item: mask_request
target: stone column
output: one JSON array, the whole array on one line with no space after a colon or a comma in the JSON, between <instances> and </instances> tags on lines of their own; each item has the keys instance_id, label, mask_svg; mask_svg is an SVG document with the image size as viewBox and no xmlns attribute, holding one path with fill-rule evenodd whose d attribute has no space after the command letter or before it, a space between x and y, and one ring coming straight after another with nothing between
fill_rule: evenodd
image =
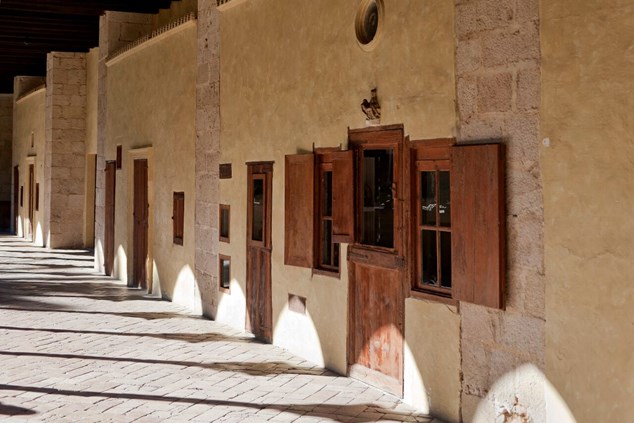
<instances>
[{"instance_id":1,"label":"stone column","mask_svg":"<svg viewBox=\"0 0 634 423\"><path fill-rule=\"evenodd\" d=\"M12 209L11 205L12 197L12 161L13 117L13 94L0 94L0 230L11 231L12 223Z\"/></svg>"},{"instance_id":2,"label":"stone column","mask_svg":"<svg viewBox=\"0 0 634 423\"><path fill-rule=\"evenodd\" d=\"M153 20L153 15L132 13L116 12L109 11L100 17L99 40L98 88L97 109L98 113L97 132L97 164L95 198L95 270L105 272L104 266L103 245L105 226L105 156L107 136L107 71L106 62L110 54L146 34L152 30Z\"/></svg>"},{"instance_id":3,"label":"stone column","mask_svg":"<svg viewBox=\"0 0 634 423\"><path fill-rule=\"evenodd\" d=\"M45 225L48 229L46 245L51 248L83 248L83 219L85 188L84 184L85 174L86 86L86 53L66 53L54 52L47 55L46 128L45 185Z\"/></svg>"},{"instance_id":4,"label":"stone column","mask_svg":"<svg viewBox=\"0 0 634 423\"><path fill-rule=\"evenodd\" d=\"M198 61L196 133L196 219L195 223L196 235L195 274L203 305L203 314L214 319L217 310L218 234L219 185L218 181L220 134L219 50L220 44L219 14L215 0L198 0Z\"/></svg>"},{"instance_id":5,"label":"stone column","mask_svg":"<svg viewBox=\"0 0 634 423\"><path fill-rule=\"evenodd\" d=\"M544 421L543 387L540 373L544 364L544 327L545 305L542 183L539 162L540 52L539 25L539 2L535 0L456 0L456 70L459 129L458 142L500 140L506 144L507 160L506 170L507 208L507 245L508 257L506 311L502 312L461 302L462 331L461 340L463 363L462 409L464 421L493 421L506 411L509 415L525 413L534 421ZM479 404L479 409L475 420L474 415Z\"/></svg>"}]
</instances>

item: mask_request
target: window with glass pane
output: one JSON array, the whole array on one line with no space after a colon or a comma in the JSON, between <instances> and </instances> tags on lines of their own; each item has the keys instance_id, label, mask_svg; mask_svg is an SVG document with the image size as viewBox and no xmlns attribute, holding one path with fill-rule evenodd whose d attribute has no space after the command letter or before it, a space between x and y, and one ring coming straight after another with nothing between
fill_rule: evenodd
<instances>
[{"instance_id":1,"label":"window with glass pane","mask_svg":"<svg viewBox=\"0 0 634 423\"><path fill-rule=\"evenodd\" d=\"M253 181L252 201L253 206L252 221L252 232L251 237L253 241L264 241L263 237L264 233L264 218L265 220L264 211L264 179L256 176Z\"/></svg>"},{"instance_id":2,"label":"window with glass pane","mask_svg":"<svg viewBox=\"0 0 634 423\"><path fill-rule=\"evenodd\" d=\"M230 257L221 255L219 256L220 272L220 288L227 290L230 288L231 276L231 261Z\"/></svg>"},{"instance_id":3,"label":"window with glass pane","mask_svg":"<svg viewBox=\"0 0 634 423\"><path fill-rule=\"evenodd\" d=\"M319 232L318 268L330 271L338 271L339 265L339 243L333 242L332 213L332 180L333 176L332 163L326 162L320 164L318 177L320 187L319 192L318 228Z\"/></svg>"},{"instance_id":4,"label":"window with glass pane","mask_svg":"<svg viewBox=\"0 0 634 423\"><path fill-rule=\"evenodd\" d=\"M417 287L423 289L450 296L451 282L451 220L449 163L431 161L419 165L419 171L416 183L418 187L417 205L417 218L418 226L417 235L419 248L418 253L418 270Z\"/></svg>"},{"instance_id":5,"label":"window with glass pane","mask_svg":"<svg viewBox=\"0 0 634 423\"><path fill-rule=\"evenodd\" d=\"M393 149L377 149L375 150L363 150L362 176L362 244L390 248L394 248L394 214L393 191Z\"/></svg>"}]
</instances>

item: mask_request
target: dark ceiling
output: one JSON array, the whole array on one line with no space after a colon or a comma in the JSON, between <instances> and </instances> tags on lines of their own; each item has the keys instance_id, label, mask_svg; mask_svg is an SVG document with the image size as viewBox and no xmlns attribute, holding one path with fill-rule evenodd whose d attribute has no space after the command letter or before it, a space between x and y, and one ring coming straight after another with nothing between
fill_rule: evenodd
<instances>
[{"instance_id":1,"label":"dark ceiling","mask_svg":"<svg viewBox=\"0 0 634 423\"><path fill-rule=\"evenodd\" d=\"M13 89L13 77L18 75L45 76L46 68L46 54L51 51L84 52L98 45L99 17L106 10L143 13L156 13L160 9L169 7L172 0L0 0L0 93L11 93Z\"/></svg>"}]
</instances>

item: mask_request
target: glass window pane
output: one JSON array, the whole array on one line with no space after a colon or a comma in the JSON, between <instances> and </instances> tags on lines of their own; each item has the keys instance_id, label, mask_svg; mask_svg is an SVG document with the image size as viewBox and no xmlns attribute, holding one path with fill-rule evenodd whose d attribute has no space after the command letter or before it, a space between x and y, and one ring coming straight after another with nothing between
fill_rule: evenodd
<instances>
[{"instance_id":1,"label":"glass window pane","mask_svg":"<svg viewBox=\"0 0 634 423\"><path fill-rule=\"evenodd\" d=\"M221 262L221 286L224 288L229 288L230 286L230 260L226 259L222 259Z\"/></svg>"},{"instance_id":2,"label":"glass window pane","mask_svg":"<svg viewBox=\"0 0 634 423\"><path fill-rule=\"evenodd\" d=\"M337 268L339 268L339 256L340 244L338 243L334 243L333 246L333 252L334 260L333 265Z\"/></svg>"},{"instance_id":3,"label":"glass window pane","mask_svg":"<svg viewBox=\"0 0 634 423\"><path fill-rule=\"evenodd\" d=\"M421 218L421 225L436 225L436 172L421 172L421 189L420 196Z\"/></svg>"},{"instance_id":4,"label":"glass window pane","mask_svg":"<svg viewBox=\"0 0 634 423\"><path fill-rule=\"evenodd\" d=\"M422 267L422 283L429 285L437 285L438 279L437 264L436 231L422 230L422 255L421 259Z\"/></svg>"},{"instance_id":5,"label":"glass window pane","mask_svg":"<svg viewBox=\"0 0 634 423\"><path fill-rule=\"evenodd\" d=\"M452 284L451 281L452 277L451 266L451 233L447 232L441 232L440 236L441 240L441 286L447 288L451 288Z\"/></svg>"},{"instance_id":6,"label":"glass window pane","mask_svg":"<svg viewBox=\"0 0 634 423\"><path fill-rule=\"evenodd\" d=\"M321 252L322 260L322 265L331 265L332 257L332 223L330 220L322 221L322 254Z\"/></svg>"},{"instance_id":7,"label":"glass window pane","mask_svg":"<svg viewBox=\"0 0 634 423\"><path fill-rule=\"evenodd\" d=\"M323 215L328 217L332 216L332 171L328 171L323 173L323 180L322 203L322 209Z\"/></svg>"},{"instance_id":8,"label":"glass window pane","mask_svg":"<svg viewBox=\"0 0 634 423\"><path fill-rule=\"evenodd\" d=\"M228 238L229 236L229 209L225 208L221 208L220 213L221 213L220 220L220 236L224 238Z\"/></svg>"},{"instance_id":9,"label":"glass window pane","mask_svg":"<svg viewBox=\"0 0 634 423\"><path fill-rule=\"evenodd\" d=\"M393 248L394 214L394 208L392 195L393 181L393 152L390 148L381 150L365 150L363 158L363 214L362 223L363 231L362 244Z\"/></svg>"},{"instance_id":10,"label":"glass window pane","mask_svg":"<svg viewBox=\"0 0 634 423\"><path fill-rule=\"evenodd\" d=\"M260 179L253 179L253 193L252 204L253 208L252 219L252 240L257 241L263 241L264 219L264 180Z\"/></svg>"},{"instance_id":11,"label":"glass window pane","mask_svg":"<svg viewBox=\"0 0 634 423\"><path fill-rule=\"evenodd\" d=\"M450 173L447 171L440 171L439 174L439 207L440 225L444 227L448 227L451 225L450 208Z\"/></svg>"}]
</instances>

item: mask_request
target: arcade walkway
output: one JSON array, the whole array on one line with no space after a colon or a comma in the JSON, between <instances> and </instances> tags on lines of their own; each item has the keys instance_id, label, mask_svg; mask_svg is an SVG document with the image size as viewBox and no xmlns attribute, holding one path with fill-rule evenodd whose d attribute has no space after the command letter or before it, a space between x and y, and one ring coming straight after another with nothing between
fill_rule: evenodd
<instances>
[{"instance_id":1,"label":"arcade walkway","mask_svg":"<svg viewBox=\"0 0 634 423\"><path fill-rule=\"evenodd\" d=\"M303 422L337 421L342 422L405 421L432 422L429 418L417 415L395 398L351 379L339 376L302 360L279 348L258 343L244 334L217 323L189 315L180 307L142 294L93 273L91 255L75 251L50 252L32 247L15 237L0 237L0 422L40 421L45 422L258 422L262 421Z\"/></svg>"}]
</instances>

